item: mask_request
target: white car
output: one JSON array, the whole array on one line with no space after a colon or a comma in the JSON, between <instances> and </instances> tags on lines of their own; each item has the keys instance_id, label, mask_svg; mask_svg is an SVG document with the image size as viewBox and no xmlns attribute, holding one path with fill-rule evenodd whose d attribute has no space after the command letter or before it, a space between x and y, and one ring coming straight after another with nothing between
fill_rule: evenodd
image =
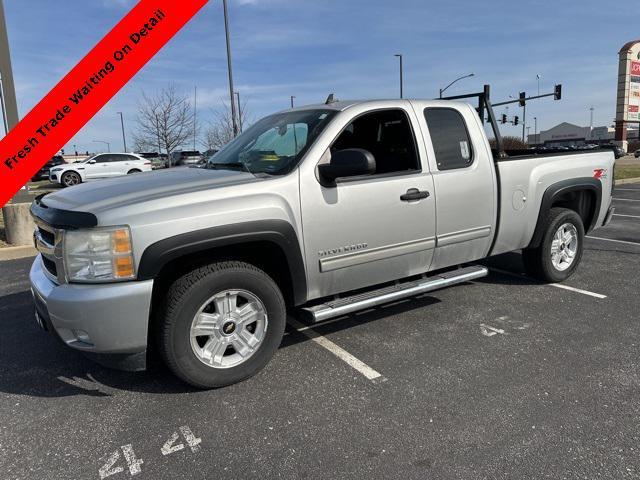
<instances>
[{"instance_id":1,"label":"white car","mask_svg":"<svg viewBox=\"0 0 640 480\"><path fill-rule=\"evenodd\" d=\"M50 169L49 174L49 180L53 183L58 183L66 187L76 185L87 181L143 172L152 170L152 166L150 161L136 154L124 153L101 153L82 161L58 166Z\"/></svg>"}]
</instances>

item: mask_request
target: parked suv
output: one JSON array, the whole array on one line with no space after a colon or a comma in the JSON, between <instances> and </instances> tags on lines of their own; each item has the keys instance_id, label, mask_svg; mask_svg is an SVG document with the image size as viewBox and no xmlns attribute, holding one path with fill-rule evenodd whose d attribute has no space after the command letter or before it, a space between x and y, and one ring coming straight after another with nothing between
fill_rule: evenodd
<instances>
[{"instance_id":1,"label":"parked suv","mask_svg":"<svg viewBox=\"0 0 640 480\"><path fill-rule=\"evenodd\" d=\"M59 155L56 155L50 160L44 164L32 178L32 181L39 181L49 179L49 173L50 169L56 166L66 164L66 163L63 157Z\"/></svg>"},{"instance_id":2,"label":"parked suv","mask_svg":"<svg viewBox=\"0 0 640 480\"><path fill-rule=\"evenodd\" d=\"M636 158L640 158L640 149L639 149L635 151L634 156Z\"/></svg>"},{"instance_id":3,"label":"parked suv","mask_svg":"<svg viewBox=\"0 0 640 480\"><path fill-rule=\"evenodd\" d=\"M75 185L91 180L109 178L124 175L138 173L152 170L151 162L136 154L122 153L101 153L82 161L55 167L50 170L49 180L54 183L59 183L66 187Z\"/></svg>"},{"instance_id":4,"label":"parked suv","mask_svg":"<svg viewBox=\"0 0 640 480\"><path fill-rule=\"evenodd\" d=\"M33 263L30 276L38 322L72 347L124 369L144 369L148 345L156 344L167 366L181 379L202 389L227 385L251 377L267 364L282 340L288 310L315 323L486 276L488 268L473 263L489 256L521 250L527 273L548 283L569 279L582 259L586 234L611 220L614 156L611 151L596 150L513 155L504 150L495 114L481 93L480 115L470 104L441 100L391 100L332 102L279 112L255 123L200 168L171 169L102 182L100 188L83 185L37 198L31 208L37 227L35 238L40 254ZM492 151L483 123L486 114L491 121L497 151Z\"/></svg>"},{"instance_id":5,"label":"parked suv","mask_svg":"<svg viewBox=\"0 0 640 480\"><path fill-rule=\"evenodd\" d=\"M181 151L177 152L173 152L171 156L171 166L178 166L195 165L199 164L203 162L203 155L198 151Z\"/></svg>"}]
</instances>

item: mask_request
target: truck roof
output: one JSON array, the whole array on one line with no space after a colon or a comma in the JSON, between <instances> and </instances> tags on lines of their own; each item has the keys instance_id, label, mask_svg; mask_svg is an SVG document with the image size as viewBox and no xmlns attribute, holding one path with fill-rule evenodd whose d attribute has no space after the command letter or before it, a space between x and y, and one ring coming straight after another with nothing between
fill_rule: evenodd
<instances>
[{"instance_id":1,"label":"truck roof","mask_svg":"<svg viewBox=\"0 0 640 480\"><path fill-rule=\"evenodd\" d=\"M434 99L419 99L375 99L353 100L342 100L327 104L328 103L321 103L305 105L282 111L297 111L315 109L329 109L339 111L343 111L353 106L368 105L375 108L390 104L397 105L398 103L425 102L436 104L444 104L451 105L452 103L459 104L467 104L469 102Z\"/></svg>"}]
</instances>

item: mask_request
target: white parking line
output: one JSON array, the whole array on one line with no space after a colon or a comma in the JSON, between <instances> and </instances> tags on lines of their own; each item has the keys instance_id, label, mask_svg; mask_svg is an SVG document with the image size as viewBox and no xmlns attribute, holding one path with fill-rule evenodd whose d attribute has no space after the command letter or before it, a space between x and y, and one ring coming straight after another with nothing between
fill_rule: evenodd
<instances>
[{"instance_id":1,"label":"white parking line","mask_svg":"<svg viewBox=\"0 0 640 480\"><path fill-rule=\"evenodd\" d=\"M561 284L555 283L553 284L547 284L550 286L575 292L594 297L600 299L604 299L608 297L605 295L596 293L581 289L576 288Z\"/></svg>"},{"instance_id":2,"label":"white parking line","mask_svg":"<svg viewBox=\"0 0 640 480\"><path fill-rule=\"evenodd\" d=\"M606 238L602 237L586 236L586 238L597 240L599 240L613 242L625 244L636 245L640 246L640 242L635 242L619 240Z\"/></svg>"},{"instance_id":3,"label":"white parking line","mask_svg":"<svg viewBox=\"0 0 640 480\"><path fill-rule=\"evenodd\" d=\"M543 285L562 289L571 291L589 296L600 299L604 299L608 296L569 286L563 284L553 283L549 283L547 284L541 284ZM528 278L525 274L512 272L496 268L490 268L490 270L507 275L521 278L523 277Z\"/></svg>"},{"instance_id":4,"label":"white parking line","mask_svg":"<svg viewBox=\"0 0 640 480\"><path fill-rule=\"evenodd\" d=\"M631 191L640 192L640 189L626 188L615 188L614 191Z\"/></svg>"},{"instance_id":5,"label":"white parking line","mask_svg":"<svg viewBox=\"0 0 640 480\"><path fill-rule=\"evenodd\" d=\"M383 381L384 377L378 372L367 365L325 337L319 334L310 328L305 326L299 322L289 317L288 322L299 332L300 332L316 343L321 346L346 363L370 380L378 382Z\"/></svg>"},{"instance_id":6,"label":"white parking line","mask_svg":"<svg viewBox=\"0 0 640 480\"><path fill-rule=\"evenodd\" d=\"M636 202L640 202L640 199L631 199L617 198L613 198L613 200L618 201L627 201Z\"/></svg>"},{"instance_id":7,"label":"white parking line","mask_svg":"<svg viewBox=\"0 0 640 480\"><path fill-rule=\"evenodd\" d=\"M635 215L619 214L613 214L613 216L624 217L632 218L636 218L640 219L640 216Z\"/></svg>"}]
</instances>

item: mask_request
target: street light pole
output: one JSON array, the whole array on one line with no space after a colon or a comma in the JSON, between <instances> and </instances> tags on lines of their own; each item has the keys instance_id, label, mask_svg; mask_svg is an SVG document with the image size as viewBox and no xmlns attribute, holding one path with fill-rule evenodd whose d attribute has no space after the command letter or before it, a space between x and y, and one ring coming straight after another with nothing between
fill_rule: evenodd
<instances>
[{"instance_id":1,"label":"street light pole","mask_svg":"<svg viewBox=\"0 0 640 480\"><path fill-rule=\"evenodd\" d=\"M93 142L98 143L106 144L107 146L107 152L110 153L110 143L105 141L97 140L93 140Z\"/></svg>"},{"instance_id":2,"label":"street light pole","mask_svg":"<svg viewBox=\"0 0 640 480\"><path fill-rule=\"evenodd\" d=\"M242 111L240 99L240 94L239 92L235 92L235 94L237 98L237 102L238 122L239 132L242 133L243 129L243 124Z\"/></svg>"},{"instance_id":3,"label":"street light pole","mask_svg":"<svg viewBox=\"0 0 640 480\"><path fill-rule=\"evenodd\" d=\"M537 117L534 117L534 136L536 139L536 143L539 143L539 139L537 137Z\"/></svg>"},{"instance_id":4,"label":"street light pole","mask_svg":"<svg viewBox=\"0 0 640 480\"><path fill-rule=\"evenodd\" d=\"M538 74L536 75L537 79L537 87L538 97L540 94L540 81L541 77L540 74Z\"/></svg>"},{"instance_id":5,"label":"street light pole","mask_svg":"<svg viewBox=\"0 0 640 480\"><path fill-rule=\"evenodd\" d=\"M231 109L233 132L235 138L238 134L238 125L236 115L236 110L234 96L231 50L229 26L227 0L223 0L225 30L227 55L229 86Z\"/></svg>"},{"instance_id":6,"label":"street light pole","mask_svg":"<svg viewBox=\"0 0 640 480\"><path fill-rule=\"evenodd\" d=\"M459 81L463 79L469 78L475 76L475 74L474 73L470 73L470 74L459 77L454 80L444 88L439 90L439 98L442 99L442 96L444 92L454 84Z\"/></svg>"},{"instance_id":7,"label":"street light pole","mask_svg":"<svg viewBox=\"0 0 640 480\"><path fill-rule=\"evenodd\" d=\"M293 96L290 96L291 106L292 110L294 107L294 100L296 97L292 95Z\"/></svg>"},{"instance_id":8,"label":"street light pole","mask_svg":"<svg viewBox=\"0 0 640 480\"><path fill-rule=\"evenodd\" d=\"M7 132L13 128L19 121L14 82L13 77L9 44L5 18L3 0L0 0L0 75L2 78L2 92L3 114L7 125L6 130Z\"/></svg>"},{"instance_id":9,"label":"street light pole","mask_svg":"<svg viewBox=\"0 0 640 480\"><path fill-rule=\"evenodd\" d=\"M127 151L126 139L125 132L123 116L123 113L121 112L117 112L120 116L121 122L122 134L124 150L125 154Z\"/></svg>"},{"instance_id":10,"label":"street light pole","mask_svg":"<svg viewBox=\"0 0 640 480\"><path fill-rule=\"evenodd\" d=\"M400 85L400 97L402 100L403 96L403 55L401 54L395 54L394 56L399 58L399 65Z\"/></svg>"}]
</instances>

